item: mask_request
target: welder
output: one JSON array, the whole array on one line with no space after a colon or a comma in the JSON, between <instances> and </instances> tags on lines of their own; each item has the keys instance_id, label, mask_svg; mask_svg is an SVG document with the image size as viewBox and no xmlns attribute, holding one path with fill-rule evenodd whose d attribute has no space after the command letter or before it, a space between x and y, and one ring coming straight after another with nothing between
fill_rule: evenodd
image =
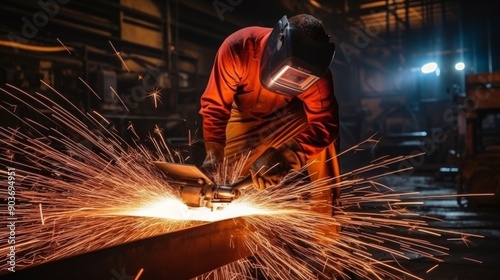
<instances>
[{"instance_id":1,"label":"welder","mask_svg":"<svg viewBox=\"0 0 500 280\"><path fill-rule=\"evenodd\" d=\"M263 189L275 186L291 171L306 171L312 181L327 177L338 178L340 170L336 156L339 145L339 127L338 104L334 94L333 78L330 68L335 52L335 46L325 31L319 19L307 14L301 14L290 17L283 16L273 28L255 26L247 27L233 33L224 40L217 52L207 86L202 96L200 113L203 119L203 135L207 154L201 169L212 170L223 163L224 158L230 165L243 157L247 159L242 169L243 175L251 174L254 186L259 189ZM332 205L338 190L324 191L320 196L326 202L312 210L332 215Z\"/></svg>"}]
</instances>

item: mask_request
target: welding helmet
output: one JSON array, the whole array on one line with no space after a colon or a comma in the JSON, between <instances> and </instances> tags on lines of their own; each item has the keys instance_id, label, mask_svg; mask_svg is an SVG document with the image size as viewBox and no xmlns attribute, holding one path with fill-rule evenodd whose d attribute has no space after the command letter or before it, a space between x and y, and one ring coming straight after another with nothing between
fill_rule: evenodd
<instances>
[{"instance_id":1,"label":"welding helmet","mask_svg":"<svg viewBox=\"0 0 500 280\"><path fill-rule=\"evenodd\" d=\"M295 96L306 90L325 74L329 67L333 59L335 51L335 45L329 42L330 38L327 34L314 39L289 22L286 16L283 16L277 23L273 29L266 43L262 56L260 64L260 81L264 88L274 92L290 96Z\"/></svg>"}]
</instances>

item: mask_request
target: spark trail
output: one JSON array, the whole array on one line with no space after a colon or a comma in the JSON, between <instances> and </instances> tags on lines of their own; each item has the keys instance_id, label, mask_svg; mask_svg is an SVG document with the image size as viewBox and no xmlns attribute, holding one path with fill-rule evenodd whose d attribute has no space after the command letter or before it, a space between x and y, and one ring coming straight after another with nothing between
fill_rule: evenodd
<instances>
[{"instance_id":1,"label":"spark trail","mask_svg":"<svg viewBox=\"0 0 500 280\"><path fill-rule=\"evenodd\" d=\"M0 103L0 107L19 125L15 127L0 127L0 148L2 166L15 168L15 210L12 216L16 218L16 268L20 269L70 256L156 235L202 223L242 216L254 230L245 242L254 253L252 257L224 266L197 279L250 279L258 273L268 279L313 279L334 274L339 278L347 278L349 273L365 279L422 279L399 264L415 254L439 264L448 253L448 249L425 240L427 236L459 239L466 243L469 238L482 236L442 230L429 226L428 221L434 219L422 216L405 208L422 201L417 192L399 193L375 179L396 172L390 167L408 158L403 156L393 158L384 157L364 166L344 174L340 183L333 178L311 183L307 179L292 175L279 186L261 191L248 188L240 198L221 211L191 211L180 201L179 195L168 179L152 166L152 161L160 159L174 161L179 153L168 148L159 128L154 132L158 137L149 136L154 149L149 149L137 142L132 145L123 140L98 112L86 113L79 110L54 89L49 87L65 103L58 102L41 93L29 93L8 84L0 92L16 103L36 113L35 118L19 117L11 108L10 103ZM334 208L335 216L329 216L311 212L311 208L326 203L315 199L317 193L332 188L341 188L342 194ZM239 172L226 166L216 176L219 184L237 180ZM4 243L0 249L0 269L6 270L9 247ZM9 214L3 206L1 226L5 228ZM384 260L377 255L381 252L392 257ZM373 138L364 142L376 142ZM360 149L358 145L350 150Z\"/></svg>"}]
</instances>

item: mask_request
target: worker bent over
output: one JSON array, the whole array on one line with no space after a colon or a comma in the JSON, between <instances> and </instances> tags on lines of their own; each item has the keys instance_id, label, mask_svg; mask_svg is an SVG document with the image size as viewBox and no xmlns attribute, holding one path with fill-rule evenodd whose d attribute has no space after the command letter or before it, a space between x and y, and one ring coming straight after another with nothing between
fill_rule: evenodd
<instances>
[{"instance_id":1,"label":"worker bent over","mask_svg":"<svg viewBox=\"0 0 500 280\"><path fill-rule=\"evenodd\" d=\"M226 38L218 50L208 84L201 98L201 114L203 118L203 130L207 156L202 167L208 169L212 166L222 163L224 158L230 162L249 155L242 172L252 175L254 186L260 190L277 184L283 176L291 170L300 170L305 167L312 180L337 177L340 171L336 156L339 134L338 106L334 93L332 73L329 68L335 52L335 46L326 34L320 21L312 16L301 13L288 19L284 15L274 28L256 27L247 27L235 32ZM332 190L323 192L322 199L328 203L313 210L332 215L332 203L335 197Z\"/></svg>"}]
</instances>

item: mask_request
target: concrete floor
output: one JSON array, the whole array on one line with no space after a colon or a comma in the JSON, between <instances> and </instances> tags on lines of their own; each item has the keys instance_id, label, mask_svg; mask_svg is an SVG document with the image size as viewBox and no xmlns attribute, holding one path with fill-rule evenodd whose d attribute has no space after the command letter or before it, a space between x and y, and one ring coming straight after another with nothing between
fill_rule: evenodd
<instances>
[{"instance_id":1,"label":"concrete floor","mask_svg":"<svg viewBox=\"0 0 500 280\"><path fill-rule=\"evenodd\" d=\"M434 227L480 235L485 238L472 238L468 247L462 242L445 240L438 238L429 240L434 243L450 248L450 255L443 257L444 263L427 273L434 263L428 260L422 260L417 256L403 265L410 267L412 272L424 279L457 280L500 279L500 206L483 206L472 208L460 207L454 197L444 199L426 199L424 204L411 210L419 213L442 219L442 221L429 223ZM418 191L422 195L457 194L453 180L436 180L434 176L427 174L418 174L407 178L397 183L398 191L403 190ZM481 261L482 263L471 261L463 258L468 258ZM389 183L392 178L387 178Z\"/></svg>"}]
</instances>

